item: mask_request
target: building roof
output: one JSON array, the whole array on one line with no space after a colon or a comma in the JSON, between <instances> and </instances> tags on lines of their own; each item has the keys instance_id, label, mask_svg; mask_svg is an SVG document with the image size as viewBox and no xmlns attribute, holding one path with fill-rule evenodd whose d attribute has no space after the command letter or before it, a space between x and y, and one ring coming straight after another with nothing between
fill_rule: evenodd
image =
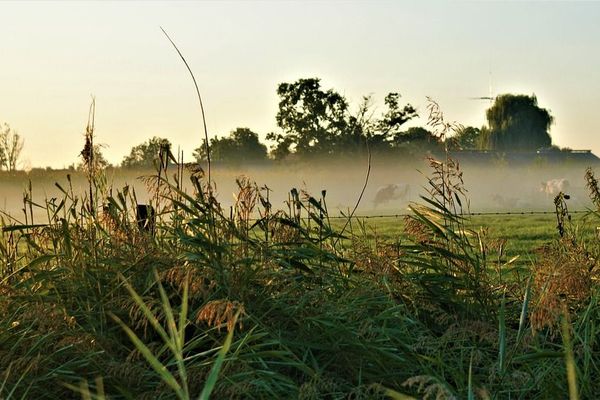
<instances>
[{"instance_id":1,"label":"building roof","mask_svg":"<svg viewBox=\"0 0 600 400\"><path fill-rule=\"evenodd\" d=\"M548 150L542 149L535 151L507 151L485 150L454 150L449 152L452 157L462 162L473 163L496 161L501 161L513 164L525 164L541 162L556 163L580 163L590 165L600 163L600 158L593 154L591 150Z\"/></svg>"}]
</instances>

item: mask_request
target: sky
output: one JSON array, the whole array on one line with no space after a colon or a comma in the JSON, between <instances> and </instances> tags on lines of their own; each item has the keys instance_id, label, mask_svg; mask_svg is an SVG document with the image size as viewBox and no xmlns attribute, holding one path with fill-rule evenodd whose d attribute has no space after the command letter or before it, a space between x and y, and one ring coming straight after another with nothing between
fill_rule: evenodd
<instances>
[{"instance_id":1,"label":"sky","mask_svg":"<svg viewBox=\"0 0 600 400\"><path fill-rule=\"evenodd\" d=\"M131 148L154 136L167 137L189 159L203 138L201 115L192 81L180 58L159 28L164 27L183 53L196 76L204 103L209 135L224 136L238 127L248 127L264 138L268 132L276 132L277 84L311 77L320 77L323 88L337 90L356 107L364 95L372 95L377 109L383 111L383 99L388 92L399 92L404 100L417 108L421 117L411 122L412 126L425 126L427 119L427 95L439 102L447 120L478 127L485 124L485 111L490 101L471 99L491 95L507 93L536 94L539 106L549 109L555 120L550 132L556 145L578 149L590 149L600 155L600 23L600 2L374 1L234 1L24 2L0 1L0 122L6 122L25 139L22 167L64 167L78 161L92 95L96 100L96 141L103 144L107 160L119 164Z\"/></svg>"}]
</instances>

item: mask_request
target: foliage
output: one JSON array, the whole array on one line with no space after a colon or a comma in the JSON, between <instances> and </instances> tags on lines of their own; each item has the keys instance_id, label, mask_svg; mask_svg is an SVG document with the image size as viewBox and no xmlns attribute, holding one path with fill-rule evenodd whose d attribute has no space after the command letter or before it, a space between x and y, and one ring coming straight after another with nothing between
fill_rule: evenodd
<instances>
[{"instance_id":1,"label":"foliage","mask_svg":"<svg viewBox=\"0 0 600 400\"><path fill-rule=\"evenodd\" d=\"M321 90L319 79L301 79L294 83L280 83L276 92L280 98L279 109L276 118L278 126L291 138L296 154L305 155L317 152L328 154L333 152L336 137L346 132L348 128L347 118L348 104L344 97L331 89L325 91Z\"/></svg>"},{"instance_id":2,"label":"foliage","mask_svg":"<svg viewBox=\"0 0 600 400\"><path fill-rule=\"evenodd\" d=\"M102 151L102 145L96 144L94 146L94 156L93 160L94 166L92 167L96 170L101 170L106 168L111 165L105 157ZM81 171L87 172L88 166L83 160L77 164L75 168Z\"/></svg>"},{"instance_id":3,"label":"foliage","mask_svg":"<svg viewBox=\"0 0 600 400\"><path fill-rule=\"evenodd\" d=\"M487 255L479 245L485 240L482 234L468 229L469 224L466 194L458 165L450 159L446 164L430 158L433 175L428 182L429 198L425 204L409 206L414 213L407 217L405 222L406 230L414 243L403 247L406 252L405 264L412 267L407 276L418 281L426 289L420 296L426 297L430 303L437 304L439 308L448 309L464 318L475 319L492 315L498 307L498 294L494 291L489 274L492 270L488 264Z\"/></svg>"},{"instance_id":4,"label":"foliage","mask_svg":"<svg viewBox=\"0 0 600 400\"><path fill-rule=\"evenodd\" d=\"M24 145L24 140L19 134L6 123L0 124L0 169L4 168L6 171L16 171L18 162Z\"/></svg>"},{"instance_id":5,"label":"foliage","mask_svg":"<svg viewBox=\"0 0 600 400\"><path fill-rule=\"evenodd\" d=\"M475 150L473 149L481 150L485 148L486 143L485 134L481 129L470 126L465 127L461 127L457 129L455 133L449 140L449 145L452 149L463 150Z\"/></svg>"},{"instance_id":6,"label":"foliage","mask_svg":"<svg viewBox=\"0 0 600 400\"><path fill-rule=\"evenodd\" d=\"M488 145L491 149L502 150L537 150L537 149L551 146L551 138L548 132L553 119L548 110L538 106L536 96L505 94L497 97L491 108L486 111L486 115L488 123Z\"/></svg>"},{"instance_id":7,"label":"foliage","mask_svg":"<svg viewBox=\"0 0 600 400\"><path fill-rule=\"evenodd\" d=\"M365 142L368 138L375 148L389 148L389 142L399 130L400 126L417 115L416 111L411 105L399 106L399 93L390 93L384 98L386 110L380 118L374 120L369 96L364 98L357 112L353 114L346 98L332 89L322 90L319 78L300 79L293 83L282 83L278 86L277 93L280 99L278 112L276 118L278 126L284 131L278 134L270 133L267 138L276 142L272 154L279 159L293 153L300 157L354 154L365 149Z\"/></svg>"},{"instance_id":8,"label":"foliage","mask_svg":"<svg viewBox=\"0 0 600 400\"><path fill-rule=\"evenodd\" d=\"M596 362L600 295L596 268L600 247L597 236L583 236L568 215L565 194L557 198L557 220L563 235L549 245L547 256L532 259L531 270L516 265L503 252L504 245L491 241L484 230L473 227L459 165L450 159L430 161L431 175L427 180L428 194L411 207L412 213L404 224L408 235L384 240L369 232L363 221L353 219L341 230L330 222L325 190L317 198L292 188L285 209L275 211L269 200L269 189L244 178L238 179L237 201L231 209L223 209L201 175L191 170L192 191L182 188L182 166L171 179L162 160L157 161L158 175L146 180L157 216L155 231L140 229L135 213L135 195L128 186L119 190L105 186L101 176L89 177L91 194L76 192L71 183L58 185L64 195L34 206L46 208L47 221L33 223L31 193L25 197L26 220L2 218L0 236L0 397L53 399L78 398L119 399L192 398L405 399L512 398L527 399L596 397L600 368ZM599 185L591 169L586 176L595 208L600 204ZM438 121L435 137L444 137L449 125ZM595 209L590 215L594 229L600 218ZM106 201L89 203L87 196Z\"/></svg>"},{"instance_id":9,"label":"foliage","mask_svg":"<svg viewBox=\"0 0 600 400\"><path fill-rule=\"evenodd\" d=\"M236 128L228 137L216 138L212 138L210 141L211 161L240 164L260 162L267 159L267 147L259 141L258 134L247 128ZM206 146L204 142L199 148L195 149L194 156L197 162L203 162L207 160L206 153Z\"/></svg>"},{"instance_id":10,"label":"foliage","mask_svg":"<svg viewBox=\"0 0 600 400\"><path fill-rule=\"evenodd\" d=\"M422 157L424 153L439 150L442 148L442 140L432 132L422 127L412 127L404 131L395 133L390 143L391 149L406 154L410 154Z\"/></svg>"},{"instance_id":11,"label":"foliage","mask_svg":"<svg viewBox=\"0 0 600 400\"><path fill-rule=\"evenodd\" d=\"M161 149L171 149L171 142L167 139L158 137L154 137L145 142L132 148L129 155L124 157L122 163L122 167L129 168L152 167L158 160Z\"/></svg>"}]
</instances>

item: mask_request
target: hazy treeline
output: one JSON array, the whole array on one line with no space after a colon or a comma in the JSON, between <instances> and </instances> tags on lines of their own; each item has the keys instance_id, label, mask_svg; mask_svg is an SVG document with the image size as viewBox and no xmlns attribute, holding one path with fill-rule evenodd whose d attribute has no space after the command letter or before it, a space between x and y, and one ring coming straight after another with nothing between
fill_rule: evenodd
<instances>
[{"instance_id":1,"label":"hazy treeline","mask_svg":"<svg viewBox=\"0 0 600 400\"><path fill-rule=\"evenodd\" d=\"M407 122L418 116L417 110L410 104L402 105L400 93L390 92L384 98L384 110L377 114L372 96L364 96L356 109L351 108L349 100L333 89L323 89L318 78L308 78L278 85L279 104L276 119L279 131L266 133L265 137L272 144L270 148L260 140L260 135L246 127L239 127L230 132L228 136L210 138L210 158L212 162L239 165L262 163L269 161L295 161L352 157L370 154L400 157L407 160L420 158L425 154L440 151L447 147L453 150L489 149L507 151L526 151L553 148L549 130L553 119L548 110L538 107L536 96L506 94L497 97L494 103L486 112L488 125L478 128L469 126L453 125L449 136L440 134L438 127L430 124L426 127L403 127ZM161 147L173 147L167 138L154 137L130 149L130 154L124 157L121 166L126 168L153 166ZM206 141L193 151L192 159L197 162L204 162L208 159ZM430 100L430 106L438 106Z\"/></svg>"},{"instance_id":2,"label":"hazy treeline","mask_svg":"<svg viewBox=\"0 0 600 400\"><path fill-rule=\"evenodd\" d=\"M385 109L376 116L371 97L364 97L357 110L352 110L347 99L334 90L321 88L320 79L312 78L279 85L277 90L280 100L276 120L281 132L266 135L275 144L269 148L259 140L259 135L248 128L238 128L225 137L214 137L209 141L216 187L225 205L233 201L231 194L236 191L236 177L245 175L272 190L274 204L282 204L293 187L312 193L328 190L327 201L332 210L349 210L355 205L365 179L370 153L371 159L369 181L358 209L362 212L397 212L405 209L409 202L417 200L424 189L419 184L426 154L442 154L445 148L452 150L483 149L512 150L529 150L551 145L551 139L548 132L552 119L547 110L538 107L535 96L500 95L487 113L488 127L479 128L430 124L431 130L421 127L404 128L405 123L417 116L417 110L409 104L401 105L399 93L389 93L384 99ZM490 160L488 164L474 166L462 165L474 211L494 210L545 209L552 205L547 193L543 193L543 182L559 178L568 180L575 205L583 189L583 166L552 164L552 168L538 163L511 168L500 160ZM129 185L136 189L142 202L147 192L138 177L153 174L160 153L173 154L171 142L167 138L154 137L132 148L119 167L109 165L98 145L93 145L94 170L105 169L107 179L115 186ZM64 182L69 173L69 184L84 190L85 170L83 162L71 165L68 172L34 169L29 174L3 175L0 203L13 214L22 208L21 195L30 180L34 182L35 196L52 197L58 192L53 182ZM205 165L207 157L205 143L194 150L192 161ZM3 135L23 147L18 135L8 128ZM429 109L430 117L441 114L435 103L431 101Z\"/></svg>"},{"instance_id":3,"label":"hazy treeline","mask_svg":"<svg viewBox=\"0 0 600 400\"><path fill-rule=\"evenodd\" d=\"M384 110L378 114L372 96L364 96L356 108L351 107L350 101L334 89L323 89L319 78L308 78L289 83L280 83L276 89L279 99L278 110L275 117L279 131L264 134L271 147L261 141L259 134L246 127L238 127L225 136L211 138L208 147L205 139L192 153L192 161L205 162L208 158L206 153L209 147L211 162L240 165L261 163L272 161L295 161L363 156L369 153L381 156L394 156L408 160L421 158L424 154L435 153L447 148L454 150L473 150L530 151L542 148L559 150L552 142L549 132L553 119L548 110L538 107L536 96L506 94L496 97L493 105L486 111L487 125L480 128L469 126L454 125L442 135L438 126L431 124L431 111L438 106L431 99L428 107L430 115L427 127L415 127L405 128L405 124L419 115L416 108L409 104L401 104L401 94L392 91L384 97ZM172 144L167 138L155 136L140 144L133 147L120 163L120 167L131 168L150 167L154 165L161 148L172 148ZM17 169L23 148L23 140L18 133L7 124L3 124L0 130L0 169L13 171ZM100 146L94 144L94 163L97 168L103 168L109 165ZM82 169L83 162L71 164L71 169Z\"/></svg>"}]
</instances>

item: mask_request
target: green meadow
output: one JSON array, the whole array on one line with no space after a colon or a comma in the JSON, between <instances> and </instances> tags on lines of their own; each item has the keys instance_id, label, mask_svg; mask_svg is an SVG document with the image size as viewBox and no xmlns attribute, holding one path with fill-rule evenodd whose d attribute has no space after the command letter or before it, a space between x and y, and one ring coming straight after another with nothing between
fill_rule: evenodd
<instances>
[{"instance_id":1,"label":"green meadow","mask_svg":"<svg viewBox=\"0 0 600 400\"><path fill-rule=\"evenodd\" d=\"M475 215L470 217L469 224L470 228L475 231L484 230L488 239L493 240L501 240L505 242L505 254L510 257L519 256L521 262L532 262L536 250L558 238L557 223L557 217L554 213L542 214L513 214L499 215ZM354 223L364 229L365 238L370 240L401 241L410 240L405 233L403 217L399 216L375 218L371 217L359 219L360 223ZM581 229L586 238L591 239L595 232L595 219L585 213L577 213L572 215L572 223Z\"/></svg>"}]
</instances>

